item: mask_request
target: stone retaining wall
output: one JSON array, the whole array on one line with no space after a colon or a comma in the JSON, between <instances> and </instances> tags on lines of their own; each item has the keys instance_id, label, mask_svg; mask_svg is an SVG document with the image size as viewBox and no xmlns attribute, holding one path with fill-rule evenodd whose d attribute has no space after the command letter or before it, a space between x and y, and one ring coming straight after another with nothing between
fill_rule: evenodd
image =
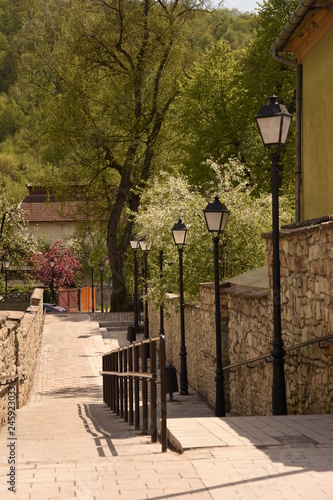
<instances>
[{"instance_id":1,"label":"stone retaining wall","mask_svg":"<svg viewBox=\"0 0 333 500\"><path fill-rule=\"evenodd\" d=\"M236 364L245 360L261 356L270 353L273 328L272 305L267 299L267 289L240 286L235 286L228 289L229 331L229 353L231 364ZM238 415L271 414L272 399L271 395L272 379L271 365L262 360L248 366L244 364L229 372L230 388L230 409L232 415Z\"/></svg>"},{"instance_id":2,"label":"stone retaining wall","mask_svg":"<svg viewBox=\"0 0 333 500\"><path fill-rule=\"evenodd\" d=\"M281 302L282 312L282 329L285 346L290 346L315 339L319 339L333 333L333 221L291 229L284 229L280 233L281 286L282 290ZM290 356L286 357L286 372L288 404L290 413L333 413L333 342L326 343L326 348L317 344L302 348L295 357ZM271 271L272 241L270 235L264 235L267 239L267 248L266 253L269 266L269 296L272 297L272 282Z\"/></svg>"},{"instance_id":3,"label":"stone retaining wall","mask_svg":"<svg viewBox=\"0 0 333 500\"><path fill-rule=\"evenodd\" d=\"M188 383L212 408L215 404L215 373L216 367L215 360L216 354L215 315L215 290L213 284L201 284L200 289L200 301L196 304L185 305L185 332L187 356ZM180 374L180 327L179 296L169 296L170 301L168 306L164 308L165 312L164 324L166 345L166 361L175 367ZM221 292L221 319L223 335L223 343L222 348L224 365L229 363L226 346L227 336L227 325L225 321L225 315L226 297ZM149 309L149 327L151 337L159 334L159 310L152 305ZM228 380L226 380L226 405L228 408Z\"/></svg>"},{"instance_id":4,"label":"stone retaining wall","mask_svg":"<svg viewBox=\"0 0 333 500\"><path fill-rule=\"evenodd\" d=\"M0 379L1 383L0 388L0 426L4 425L7 421L8 395L8 387L11 379L16 386L17 407L19 407L27 401L32 384L42 337L43 319L43 289L36 289L33 293L31 297L30 305L25 312L15 311L4 311L0 313Z\"/></svg>"},{"instance_id":5,"label":"stone retaining wall","mask_svg":"<svg viewBox=\"0 0 333 500\"><path fill-rule=\"evenodd\" d=\"M324 337L333 333L333 239L333 220L316 225L291 229L285 229L280 232L281 287L282 335L286 348L305 342ZM272 245L271 234L266 234L266 258L269 276L268 290L251 287L221 285L222 326L224 365L237 363L259 356L270 354L273 335L272 278L271 274L272 254ZM333 413L333 341L322 344L313 344L287 353L285 359L285 370L288 414ZM215 401L215 362L215 317L213 285L206 284L200 286L201 294L199 303L185 306L185 318L188 376L189 383L213 408ZM230 414L235 415L268 415L272 414L271 405L272 367L270 362L260 360L237 368L228 374L230 391ZM165 323L167 360L180 370L180 334L179 313L172 305L168 308ZM150 322L158 333L158 311L150 307Z\"/></svg>"}]
</instances>

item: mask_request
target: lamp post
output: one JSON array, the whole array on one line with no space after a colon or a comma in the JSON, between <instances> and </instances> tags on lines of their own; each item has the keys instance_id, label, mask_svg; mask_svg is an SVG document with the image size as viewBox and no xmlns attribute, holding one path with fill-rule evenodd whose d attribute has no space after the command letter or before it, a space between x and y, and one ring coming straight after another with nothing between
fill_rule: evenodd
<instances>
[{"instance_id":1,"label":"lamp post","mask_svg":"<svg viewBox=\"0 0 333 500\"><path fill-rule=\"evenodd\" d=\"M131 248L133 249L134 255L134 324L135 332L138 333L139 329L139 324L138 303L138 293L137 289L138 285L137 274L138 274L137 257L137 250L139 247L139 242L136 238L132 237L130 241Z\"/></svg>"},{"instance_id":2,"label":"lamp post","mask_svg":"<svg viewBox=\"0 0 333 500\"><path fill-rule=\"evenodd\" d=\"M101 310L102 314L104 312L104 308L103 285L103 271L104 267L102 261L101 261L99 265L101 281Z\"/></svg>"},{"instance_id":3,"label":"lamp post","mask_svg":"<svg viewBox=\"0 0 333 500\"><path fill-rule=\"evenodd\" d=\"M160 308L160 333L159 331L160 336L164 336L164 310L163 303L161 303ZM162 283L163 275L163 252L164 251L160 250L159 255L159 262L160 276L160 280Z\"/></svg>"},{"instance_id":4,"label":"lamp post","mask_svg":"<svg viewBox=\"0 0 333 500\"><path fill-rule=\"evenodd\" d=\"M144 339L148 339L149 337L149 329L148 306L148 301L147 297L148 289L148 253L150 249L150 243L145 240L144 238L139 240L139 244L141 249L144 253L145 265L144 273L145 283L145 291L144 314Z\"/></svg>"},{"instance_id":5,"label":"lamp post","mask_svg":"<svg viewBox=\"0 0 333 500\"><path fill-rule=\"evenodd\" d=\"M177 223L173 226L172 231L174 242L178 249L179 257L180 288L180 315L181 337L181 341L180 356L181 360L180 383L180 395L188 395L187 368L187 354L185 340L185 330L184 307L183 275L183 253L188 233L188 229L180 218Z\"/></svg>"},{"instance_id":6,"label":"lamp post","mask_svg":"<svg viewBox=\"0 0 333 500\"><path fill-rule=\"evenodd\" d=\"M218 251L220 236L224 231L229 216L229 212L225 205L220 202L218 197L216 195L214 202L208 204L204 212L206 224L209 232L213 233L214 251L214 263L215 285L215 312L216 334L216 369L215 376L216 390L215 413L215 417L225 417L225 405L224 382L224 377L222 365L222 350L221 327L220 300L219 273L219 260Z\"/></svg>"},{"instance_id":7,"label":"lamp post","mask_svg":"<svg viewBox=\"0 0 333 500\"><path fill-rule=\"evenodd\" d=\"M5 291L7 297L8 287L8 270L10 265L10 261L8 260L6 256L4 256L2 263L3 267L5 271Z\"/></svg>"},{"instance_id":8,"label":"lamp post","mask_svg":"<svg viewBox=\"0 0 333 500\"><path fill-rule=\"evenodd\" d=\"M49 264L51 268L51 285L52 291L51 289L52 295L52 303L55 303L54 283L54 275L55 259L52 257L49 262Z\"/></svg>"},{"instance_id":9,"label":"lamp post","mask_svg":"<svg viewBox=\"0 0 333 500\"><path fill-rule=\"evenodd\" d=\"M284 367L284 361L285 351L283 347L283 343L281 331L281 301L280 278L279 239L279 170L280 148L285 145L288 135L292 118L285 106L278 103L275 96L273 94L268 105L262 105L255 118L264 145L270 149L272 188L272 218L273 240L273 259L272 264L273 286L273 316L274 332L272 345L273 369L272 406L273 415L287 415L287 410L286 393Z\"/></svg>"},{"instance_id":10,"label":"lamp post","mask_svg":"<svg viewBox=\"0 0 333 500\"><path fill-rule=\"evenodd\" d=\"M93 267L92 265L90 266L91 272L91 285L92 301L92 310L93 314L95 312L94 299L94 278Z\"/></svg>"}]
</instances>

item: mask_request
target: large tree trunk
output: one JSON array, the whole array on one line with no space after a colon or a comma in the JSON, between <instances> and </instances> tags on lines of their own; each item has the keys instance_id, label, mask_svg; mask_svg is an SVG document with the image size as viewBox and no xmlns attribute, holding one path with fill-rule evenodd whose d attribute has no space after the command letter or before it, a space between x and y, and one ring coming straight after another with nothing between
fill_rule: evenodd
<instances>
[{"instance_id":1,"label":"large tree trunk","mask_svg":"<svg viewBox=\"0 0 333 500\"><path fill-rule=\"evenodd\" d=\"M129 304L128 300L128 296L126 288L125 277L125 259L123 253L113 250L114 247L113 244L108 244L108 253L109 261L112 272L112 284L111 307L111 311L124 311L128 310Z\"/></svg>"},{"instance_id":2,"label":"large tree trunk","mask_svg":"<svg viewBox=\"0 0 333 500\"><path fill-rule=\"evenodd\" d=\"M130 176L130 167L137 148L137 142L135 141L129 148L127 154L127 162L124 166L115 204L110 214L108 223L107 236L107 245L109 262L112 274L112 284L111 309L114 311L125 311L129 309L128 296L126 286L126 278L125 267L126 253L130 240L132 227L132 223L128 221L122 234L117 234L120 220L122 216L124 208L127 202L130 208L137 210L138 204L138 199L135 200L135 207L131 202L137 196L131 197L130 192L131 185Z\"/></svg>"}]
</instances>

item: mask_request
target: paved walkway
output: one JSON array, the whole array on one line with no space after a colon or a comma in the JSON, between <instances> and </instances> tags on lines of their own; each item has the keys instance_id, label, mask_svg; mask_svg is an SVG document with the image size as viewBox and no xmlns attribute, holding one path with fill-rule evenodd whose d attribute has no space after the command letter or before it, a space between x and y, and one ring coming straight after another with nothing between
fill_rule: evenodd
<instances>
[{"instance_id":1,"label":"paved walkway","mask_svg":"<svg viewBox=\"0 0 333 500\"><path fill-rule=\"evenodd\" d=\"M9 454L7 427L0 430L0 499L39 500L63 499L102 500L126 499L137 500L145 499L156 500L193 498L200 499L240 499L333 499L333 416L258 417L217 419L195 394L182 397L176 395L174 402L168 404L169 417L168 428L174 443L182 453L169 450L163 454L159 443L152 444L149 437L141 434L110 412L102 402L101 379L99 375L102 354L118 346L117 332L103 336L96 323L90 322L88 314L47 315L35 384L29 403L17 411L16 453L16 493L8 492Z\"/></svg>"}]
</instances>

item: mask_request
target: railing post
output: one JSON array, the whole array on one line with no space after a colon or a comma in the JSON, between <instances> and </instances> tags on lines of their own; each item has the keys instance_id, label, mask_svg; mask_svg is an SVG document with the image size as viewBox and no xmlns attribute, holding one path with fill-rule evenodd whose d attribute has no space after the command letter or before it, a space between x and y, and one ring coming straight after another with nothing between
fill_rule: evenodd
<instances>
[{"instance_id":1,"label":"railing post","mask_svg":"<svg viewBox=\"0 0 333 500\"><path fill-rule=\"evenodd\" d=\"M133 377L129 375L129 424L133 426ZM134 349L131 344L128 348L128 356L129 372L133 372L133 353Z\"/></svg>"},{"instance_id":2,"label":"railing post","mask_svg":"<svg viewBox=\"0 0 333 500\"><path fill-rule=\"evenodd\" d=\"M115 379L114 375L111 375L111 409L114 413L115 411ZM115 354L114 352L110 354L111 362L111 371L114 371L115 369Z\"/></svg>"},{"instance_id":3,"label":"railing post","mask_svg":"<svg viewBox=\"0 0 333 500\"><path fill-rule=\"evenodd\" d=\"M104 405L106 402L106 380L107 378L104 374L103 377L103 399ZM103 372L106 371L106 358L104 355L102 358L102 370Z\"/></svg>"},{"instance_id":4,"label":"railing post","mask_svg":"<svg viewBox=\"0 0 333 500\"><path fill-rule=\"evenodd\" d=\"M129 406L128 397L128 385L129 377L124 378L124 421L128 423L128 404ZM127 358L128 352L128 348L124 348L124 361L123 359L124 366L124 370L126 373L128 369Z\"/></svg>"},{"instance_id":5,"label":"railing post","mask_svg":"<svg viewBox=\"0 0 333 500\"><path fill-rule=\"evenodd\" d=\"M109 408L111 409L111 377L107 376L106 379L106 390L107 388L106 397L106 402ZM110 371L111 369L111 354L108 354L106 357L106 367L107 371Z\"/></svg>"},{"instance_id":6,"label":"railing post","mask_svg":"<svg viewBox=\"0 0 333 500\"><path fill-rule=\"evenodd\" d=\"M154 342L150 342L150 371L155 377L151 381L151 430L150 428L151 434L151 441L155 443L157 440L157 405L156 382L156 340L152 341Z\"/></svg>"},{"instance_id":7,"label":"railing post","mask_svg":"<svg viewBox=\"0 0 333 500\"><path fill-rule=\"evenodd\" d=\"M123 395L124 381L124 377L120 377L119 380L120 391L119 395L120 405L120 416L123 417L124 415L124 406ZM119 372L122 373L123 373L123 359L124 349L121 349L119 352Z\"/></svg>"},{"instance_id":8,"label":"railing post","mask_svg":"<svg viewBox=\"0 0 333 500\"><path fill-rule=\"evenodd\" d=\"M146 378L142 378L142 419L143 421L142 426L143 434L148 434L148 386ZM149 344L143 343L141 345L142 373L147 373L147 351L150 346L150 341Z\"/></svg>"},{"instance_id":9,"label":"railing post","mask_svg":"<svg viewBox=\"0 0 333 500\"><path fill-rule=\"evenodd\" d=\"M115 403L116 409L115 407L116 415L119 416L120 403L119 398L120 393L119 392L119 377L116 375L114 376L115 380ZM118 372L119 372L119 351L116 351L115 354L115 371Z\"/></svg>"},{"instance_id":10,"label":"railing post","mask_svg":"<svg viewBox=\"0 0 333 500\"><path fill-rule=\"evenodd\" d=\"M134 377L134 396L135 416L134 414L135 422L135 429L139 429L140 427L140 409L139 402L140 404L139 397L139 379L138 377ZM134 345L134 372L138 372L139 370L139 354L138 345Z\"/></svg>"}]
</instances>

